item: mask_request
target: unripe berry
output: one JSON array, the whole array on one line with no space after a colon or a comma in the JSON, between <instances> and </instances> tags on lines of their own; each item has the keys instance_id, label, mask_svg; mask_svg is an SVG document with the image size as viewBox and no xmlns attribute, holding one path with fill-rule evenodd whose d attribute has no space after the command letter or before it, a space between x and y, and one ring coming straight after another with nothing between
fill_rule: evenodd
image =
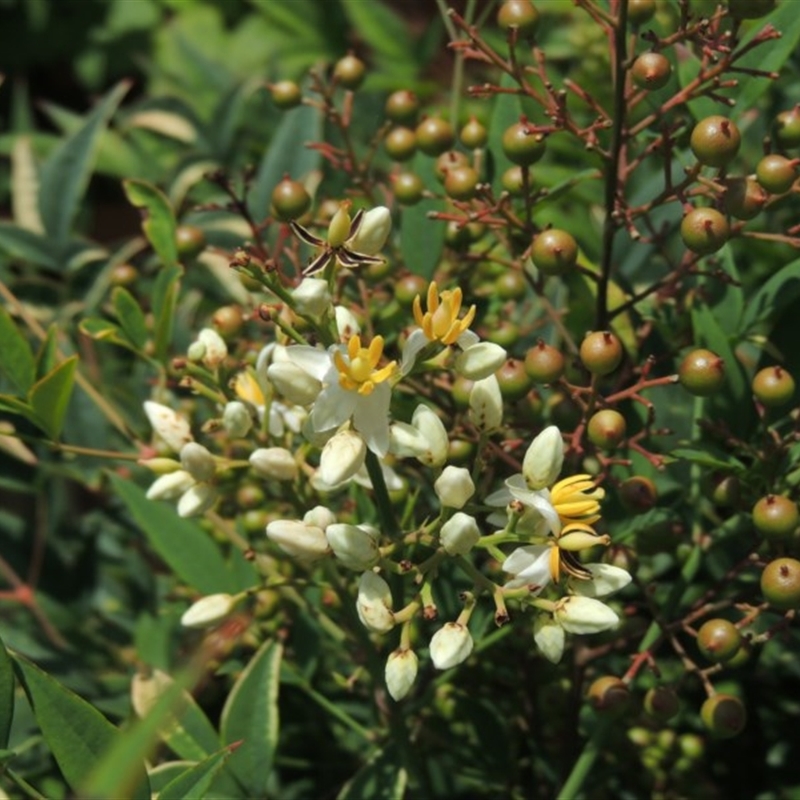
<instances>
[{"instance_id":1,"label":"unripe berry","mask_svg":"<svg viewBox=\"0 0 800 800\"><path fill-rule=\"evenodd\" d=\"M498 11L497 20L500 27L506 29L516 27L520 33L529 36L533 35L538 27L539 19L539 13L529 0L504 0Z\"/></svg>"},{"instance_id":2,"label":"unripe berry","mask_svg":"<svg viewBox=\"0 0 800 800\"><path fill-rule=\"evenodd\" d=\"M405 161L411 158L417 150L417 138L415 134L411 129L404 127L396 127L389 131L384 141L384 147L387 153L393 160L400 161Z\"/></svg>"},{"instance_id":3,"label":"unripe berry","mask_svg":"<svg viewBox=\"0 0 800 800\"><path fill-rule=\"evenodd\" d=\"M508 127L502 137L502 149L509 160L518 165L529 165L534 163L542 157L546 149L545 136L532 130L528 122L524 120Z\"/></svg>"},{"instance_id":4,"label":"unripe berry","mask_svg":"<svg viewBox=\"0 0 800 800\"><path fill-rule=\"evenodd\" d=\"M718 168L726 166L737 154L741 143L741 137L738 128L730 119L717 115L713 115L703 119L695 125L690 138L690 146L694 154L700 163L704 165Z\"/></svg>"},{"instance_id":5,"label":"unripe berry","mask_svg":"<svg viewBox=\"0 0 800 800\"><path fill-rule=\"evenodd\" d=\"M634 476L622 482L619 491L619 497L624 507L630 512L636 514L645 513L654 507L658 499L658 494L655 484L648 478L641 476Z\"/></svg>"},{"instance_id":6,"label":"unripe berry","mask_svg":"<svg viewBox=\"0 0 800 800\"><path fill-rule=\"evenodd\" d=\"M284 220L296 219L302 216L311 207L311 198L302 184L285 177L275 186L271 197L272 205L277 215Z\"/></svg>"},{"instance_id":7,"label":"unripe berry","mask_svg":"<svg viewBox=\"0 0 800 800\"><path fill-rule=\"evenodd\" d=\"M594 414L589 420L587 427L588 438L598 447L610 450L616 448L625 437L626 431L626 425L625 418L617 411L613 409L602 409Z\"/></svg>"},{"instance_id":8,"label":"unripe berry","mask_svg":"<svg viewBox=\"0 0 800 800\"><path fill-rule=\"evenodd\" d=\"M772 154L763 157L756 166L756 176L759 183L764 189L773 194L783 194L791 189L796 179L796 162L777 154Z\"/></svg>"},{"instance_id":9,"label":"unripe berry","mask_svg":"<svg viewBox=\"0 0 800 800\"><path fill-rule=\"evenodd\" d=\"M762 369L754 376L751 387L754 395L765 407L779 407L790 401L794 395L795 389L795 382L792 376L779 365Z\"/></svg>"},{"instance_id":10,"label":"unripe berry","mask_svg":"<svg viewBox=\"0 0 800 800\"><path fill-rule=\"evenodd\" d=\"M490 324L491 321L487 318L486 323L488 329L485 333L485 338L489 341L506 348L516 344L519 337L519 327L513 322L507 319L503 319Z\"/></svg>"},{"instance_id":11,"label":"unripe berry","mask_svg":"<svg viewBox=\"0 0 800 800\"><path fill-rule=\"evenodd\" d=\"M739 220L749 220L755 217L762 209L768 198L767 194L757 181L751 178L739 177L735 178L728 178L725 183L725 193L723 199L726 212Z\"/></svg>"},{"instance_id":12,"label":"unripe berry","mask_svg":"<svg viewBox=\"0 0 800 800\"><path fill-rule=\"evenodd\" d=\"M594 375L603 376L607 375L614 371L620 364L623 356L623 346L617 336L609 331L599 331L587 334L580 346L580 358L587 370Z\"/></svg>"},{"instance_id":13,"label":"unripe berry","mask_svg":"<svg viewBox=\"0 0 800 800\"><path fill-rule=\"evenodd\" d=\"M656 11L655 0L629 0L628 7L628 21L634 25L639 25L650 20Z\"/></svg>"},{"instance_id":14,"label":"unripe berry","mask_svg":"<svg viewBox=\"0 0 800 800\"><path fill-rule=\"evenodd\" d=\"M641 88L648 90L656 90L661 88L669 82L672 71L671 62L662 53L646 52L635 59L630 71L634 83Z\"/></svg>"},{"instance_id":15,"label":"unripe berry","mask_svg":"<svg viewBox=\"0 0 800 800\"><path fill-rule=\"evenodd\" d=\"M417 174L410 172L402 172L393 177L393 187L395 196L398 202L404 205L414 205L422 198L424 187L423 181Z\"/></svg>"},{"instance_id":16,"label":"unripe berry","mask_svg":"<svg viewBox=\"0 0 800 800\"><path fill-rule=\"evenodd\" d=\"M735 696L723 694L715 694L704 702L701 708L701 718L706 728L717 738L730 738L736 736L743 730L746 723L746 710L741 700Z\"/></svg>"},{"instance_id":17,"label":"unripe berry","mask_svg":"<svg viewBox=\"0 0 800 800\"><path fill-rule=\"evenodd\" d=\"M724 381L724 360L711 351L703 348L692 351L685 356L678 370L679 380L682 386L691 393L698 396L710 396L720 389Z\"/></svg>"},{"instance_id":18,"label":"unripe berry","mask_svg":"<svg viewBox=\"0 0 800 800\"><path fill-rule=\"evenodd\" d=\"M727 661L737 653L742 643L742 636L738 629L729 621L721 618L707 620L698 631L697 644L702 654L711 662L720 663Z\"/></svg>"},{"instance_id":19,"label":"unripe berry","mask_svg":"<svg viewBox=\"0 0 800 800\"><path fill-rule=\"evenodd\" d=\"M454 150L448 150L439 155L436 159L434 171L439 181L443 183L449 171L462 166L470 166L470 161L466 154L460 151Z\"/></svg>"},{"instance_id":20,"label":"unripe berry","mask_svg":"<svg viewBox=\"0 0 800 800\"><path fill-rule=\"evenodd\" d=\"M454 134L453 129L449 122L439 117L427 117L416 127L417 144L420 150L428 156L437 156L451 148L454 142Z\"/></svg>"},{"instance_id":21,"label":"unripe berry","mask_svg":"<svg viewBox=\"0 0 800 800\"><path fill-rule=\"evenodd\" d=\"M560 351L540 340L528 350L524 362L525 368L529 376L537 383L552 383L560 378L564 370L564 357Z\"/></svg>"},{"instance_id":22,"label":"unripe berry","mask_svg":"<svg viewBox=\"0 0 800 800\"><path fill-rule=\"evenodd\" d=\"M527 394L530 390L533 382L526 372L522 361L510 358L496 371L495 376L498 381L502 397L506 400L511 401L519 400Z\"/></svg>"},{"instance_id":23,"label":"unripe berry","mask_svg":"<svg viewBox=\"0 0 800 800\"><path fill-rule=\"evenodd\" d=\"M179 257L183 259L193 259L202 252L206 245L206 238L204 232L196 226L183 224L178 226L175 232L175 242Z\"/></svg>"},{"instance_id":24,"label":"unripe berry","mask_svg":"<svg viewBox=\"0 0 800 800\"><path fill-rule=\"evenodd\" d=\"M488 133L485 127L473 116L462 128L459 135L460 140L465 147L473 149L483 147L486 143L488 139Z\"/></svg>"},{"instance_id":25,"label":"unripe berry","mask_svg":"<svg viewBox=\"0 0 800 800\"><path fill-rule=\"evenodd\" d=\"M597 678L591 685L587 696L593 708L598 712L620 714L626 709L630 701L630 692L627 685L619 678L615 676L608 675Z\"/></svg>"},{"instance_id":26,"label":"unripe berry","mask_svg":"<svg viewBox=\"0 0 800 800\"><path fill-rule=\"evenodd\" d=\"M658 686L650 688L644 697L644 708L647 714L662 722L668 720L676 715L679 709L679 699L674 689L667 686Z\"/></svg>"},{"instance_id":27,"label":"unripe berry","mask_svg":"<svg viewBox=\"0 0 800 800\"><path fill-rule=\"evenodd\" d=\"M349 90L357 90L362 83L366 75L366 64L351 53L337 61L334 67L333 74L336 80L345 88Z\"/></svg>"},{"instance_id":28,"label":"unripe berry","mask_svg":"<svg viewBox=\"0 0 800 800\"><path fill-rule=\"evenodd\" d=\"M738 506L741 495L741 483L738 477L734 475L728 475L719 480L713 488L712 493L712 501L719 506L732 508Z\"/></svg>"},{"instance_id":29,"label":"unripe berry","mask_svg":"<svg viewBox=\"0 0 800 800\"><path fill-rule=\"evenodd\" d=\"M518 300L524 297L527 291L527 283L522 273L517 270L507 270L500 275L494 282L494 289L498 297L503 300Z\"/></svg>"},{"instance_id":30,"label":"unripe berry","mask_svg":"<svg viewBox=\"0 0 800 800\"><path fill-rule=\"evenodd\" d=\"M283 80L275 83L270 86L273 103L280 109L290 109L299 105L302 99L302 93L300 87L293 81L287 80Z\"/></svg>"},{"instance_id":31,"label":"unripe berry","mask_svg":"<svg viewBox=\"0 0 800 800\"><path fill-rule=\"evenodd\" d=\"M130 264L117 264L112 270L109 279L111 286L130 286L135 282L139 274L137 268Z\"/></svg>"},{"instance_id":32,"label":"unripe berry","mask_svg":"<svg viewBox=\"0 0 800 800\"><path fill-rule=\"evenodd\" d=\"M404 307L410 308L418 294L424 297L428 287L428 283L422 276L414 274L410 274L402 277L396 281L394 288L395 296L399 303Z\"/></svg>"},{"instance_id":33,"label":"unripe berry","mask_svg":"<svg viewBox=\"0 0 800 800\"><path fill-rule=\"evenodd\" d=\"M784 148L795 148L800 146L800 103L793 108L783 111L777 115L775 123L775 138L779 145Z\"/></svg>"},{"instance_id":34,"label":"unripe berry","mask_svg":"<svg viewBox=\"0 0 800 800\"><path fill-rule=\"evenodd\" d=\"M504 189L511 195L515 197L521 197L524 193L524 188L522 167L515 165L506 170L501 177L501 182Z\"/></svg>"},{"instance_id":35,"label":"unripe berry","mask_svg":"<svg viewBox=\"0 0 800 800\"><path fill-rule=\"evenodd\" d=\"M531 249L531 258L535 266L546 275L562 275L573 269L576 263L578 254L578 246L576 241L570 233L559 229L547 229L535 237Z\"/></svg>"},{"instance_id":36,"label":"unripe berry","mask_svg":"<svg viewBox=\"0 0 800 800\"><path fill-rule=\"evenodd\" d=\"M472 199L475 195L479 177L477 171L470 166L461 166L447 171L444 181L444 188L447 195L454 200L465 201Z\"/></svg>"},{"instance_id":37,"label":"unripe berry","mask_svg":"<svg viewBox=\"0 0 800 800\"><path fill-rule=\"evenodd\" d=\"M759 499L752 510L754 524L757 530L770 540L783 540L790 536L796 529L800 520L800 515L797 504L788 498L780 495L769 494Z\"/></svg>"},{"instance_id":38,"label":"unripe berry","mask_svg":"<svg viewBox=\"0 0 800 800\"><path fill-rule=\"evenodd\" d=\"M762 593L764 597L775 609L782 610L796 609L800 607L800 561L787 557L775 559L767 565L762 573L760 583Z\"/></svg>"},{"instance_id":39,"label":"unripe berry","mask_svg":"<svg viewBox=\"0 0 800 800\"><path fill-rule=\"evenodd\" d=\"M212 317L212 322L213 326L223 338L229 338L240 332L244 322L244 317L241 309L237 304L219 307Z\"/></svg>"},{"instance_id":40,"label":"unripe berry","mask_svg":"<svg viewBox=\"0 0 800 800\"><path fill-rule=\"evenodd\" d=\"M416 122L417 115L419 110L419 101L415 93L409 90L399 90L392 93L387 99L385 106L385 114L392 121L401 125L411 125Z\"/></svg>"},{"instance_id":41,"label":"unripe berry","mask_svg":"<svg viewBox=\"0 0 800 800\"><path fill-rule=\"evenodd\" d=\"M699 255L708 255L717 251L728 241L730 229L726 219L718 210L703 207L691 210L684 217L681 223L680 230L681 236L686 247Z\"/></svg>"}]
</instances>

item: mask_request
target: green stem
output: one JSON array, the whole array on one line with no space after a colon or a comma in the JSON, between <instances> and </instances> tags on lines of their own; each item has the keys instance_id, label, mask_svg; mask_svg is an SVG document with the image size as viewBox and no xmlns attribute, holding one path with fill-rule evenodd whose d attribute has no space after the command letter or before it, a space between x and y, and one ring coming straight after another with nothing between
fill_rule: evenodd
<instances>
[{"instance_id":1,"label":"green stem","mask_svg":"<svg viewBox=\"0 0 800 800\"><path fill-rule=\"evenodd\" d=\"M368 474L375 493L377 510L383 529L392 539L396 539L402 534L398 525L392 509L389 493L383 475L379 459L373 452L368 450L365 461Z\"/></svg>"},{"instance_id":2,"label":"green stem","mask_svg":"<svg viewBox=\"0 0 800 800\"><path fill-rule=\"evenodd\" d=\"M575 800L580 790L593 767L602 747L605 743L612 720L608 718L602 718L598 723L591 737L586 743L570 774L557 795L557 800Z\"/></svg>"}]
</instances>

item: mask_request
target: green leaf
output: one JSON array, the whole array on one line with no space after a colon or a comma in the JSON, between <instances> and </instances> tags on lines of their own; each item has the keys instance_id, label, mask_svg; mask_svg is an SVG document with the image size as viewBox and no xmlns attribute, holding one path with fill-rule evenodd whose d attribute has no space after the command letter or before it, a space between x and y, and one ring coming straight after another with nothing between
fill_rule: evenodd
<instances>
[{"instance_id":1,"label":"green leaf","mask_svg":"<svg viewBox=\"0 0 800 800\"><path fill-rule=\"evenodd\" d=\"M14 258L18 258L35 265L52 269L58 269L60 265L57 252L53 242L49 237L41 235L8 222L0 222L0 250L4 251Z\"/></svg>"},{"instance_id":2,"label":"green leaf","mask_svg":"<svg viewBox=\"0 0 800 800\"><path fill-rule=\"evenodd\" d=\"M165 504L147 499L144 492L133 483L113 474L108 474L111 484L154 549L166 564L185 582L203 594L237 591L220 550L207 533L191 520L181 518L173 508Z\"/></svg>"},{"instance_id":3,"label":"green leaf","mask_svg":"<svg viewBox=\"0 0 800 800\"><path fill-rule=\"evenodd\" d=\"M27 394L35 379L35 360L31 349L27 341L6 309L0 307L0 341L3 345L0 349L0 370L8 379L20 394Z\"/></svg>"},{"instance_id":4,"label":"green leaf","mask_svg":"<svg viewBox=\"0 0 800 800\"><path fill-rule=\"evenodd\" d=\"M178 264L178 254L175 236L177 225L171 205L162 191L153 185L140 180L127 180L122 183L129 201L135 206L143 210L142 230L164 266L173 267Z\"/></svg>"},{"instance_id":5,"label":"green leaf","mask_svg":"<svg viewBox=\"0 0 800 800\"><path fill-rule=\"evenodd\" d=\"M60 248L68 241L71 226L90 176L100 137L121 100L131 86L130 81L123 81L116 85L86 118L81 128L61 143L48 158L42 167L40 175L39 209L46 231Z\"/></svg>"},{"instance_id":6,"label":"green leaf","mask_svg":"<svg viewBox=\"0 0 800 800\"><path fill-rule=\"evenodd\" d=\"M144 348L149 335L144 313L137 302L129 291L122 287L116 287L112 293L112 301L117 319L126 335L138 349Z\"/></svg>"},{"instance_id":7,"label":"green leaf","mask_svg":"<svg viewBox=\"0 0 800 800\"><path fill-rule=\"evenodd\" d=\"M445 206L444 201L433 199L424 199L413 206L402 209L400 227L400 247L404 263L411 272L429 280L433 274L443 251L446 231L446 223L438 220L431 220L427 216L430 211L442 211ZM437 185L433 165L433 160L419 153L413 163L412 170L421 177L426 187L433 188Z\"/></svg>"},{"instance_id":8,"label":"green leaf","mask_svg":"<svg viewBox=\"0 0 800 800\"><path fill-rule=\"evenodd\" d=\"M701 69L701 60L687 48L679 45L677 49L678 71L678 77L681 88L684 89L696 79ZM689 100L687 104L692 115L697 121L709 116L719 113L720 104L708 97L700 96Z\"/></svg>"},{"instance_id":9,"label":"green leaf","mask_svg":"<svg viewBox=\"0 0 800 800\"><path fill-rule=\"evenodd\" d=\"M78 327L81 332L93 339L97 341L101 341L121 346L136 351L136 348L119 326L105 319L91 317L82 319L79 323Z\"/></svg>"},{"instance_id":10,"label":"green leaf","mask_svg":"<svg viewBox=\"0 0 800 800\"><path fill-rule=\"evenodd\" d=\"M214 780L234 750L234 746L228 746L205 759L175 778L158 793L159 800L192 800L205 797Z\"/></svg>"},{"instance_id":11,"label":"green leaf","mask_svg":"<svg viewBox=\"0 0 800 800\"><path fill-rule=\"evenodd\" d=\"M336 800L361 800L361 798L370 798L370 800L401 800L404 796L408 781L407 771L398 764L398 756L393 747L388 746L370 759L342 789Z\"/></svg>"},{"instance_id":12,"label":"green leaf","mask_svg":"<svg viewBox=\"0 0 800 800\"><path fill-rule=\"evenodd\" d=\"M183 273L183 268L179 264L168 267L162 268L156 279L153 291L153 313L155 318L154 337L156 358L163 361L166 357L171 339L178 292L178 282Z\"/></svg>"},{"instance_id":13,"label":"green leaf","mask_svg":"<svg viewBox=\"0 0 800 800\"><path fill-rule=\"evenodd\" d=\"M14 713L14 695L15 681L12 661L1 638L0 640L0 749L5 749L9 741L9 735Z\"/></svg>"},{"instance_id":14,"label":"green leaf","mask_svg":"<svg viewBox=\"0 0 800 800\"><path fill-rule=\"evenodd\" d=\"M44 738L69 786L80 796L85 796L79 790L87 774L97 765L119 737L119 732L98 710L23 657L14 654L13 659L17 675L22 684ZM143 762L135 758L131 760L130 779L122 796L145 800L150 798L149 785Z\"/></svg>"},{"instance_id":15,"label":"green leaf","mask_svg":"<svg viewBox=\"0 0 800 800\"><path fill-rule=\"evenodd\" d=\"M698 450L694 448L684 447L679 447L670 452L671 456L689 461L711 469L720 470L727 472L741 472L745 471L745 466L737 459L727 454L720 450L715 450L713 453L706 450Z\"/></svg>"},{"instance_id":16,"label":"green leaf","mask_svg":"<svg viewBox=\"0 0 800 800\"><path fill-rule=\"evenodd\" d=\"M277 700L282 649L279 643L268 641L263 644L242 673L228 697L221 718L221 729L223 740L231 744L240 740L243 742L230 762L230 769L246 788L250 796L264 796L276 749L279 725Z\"/></svg>"},{"instance_id":17,"label":"green leaf","mask_svg":"<svg viewBox=\"0 0 800 800\"><path fill-rule=\"evenodd\" d=\"M187 760L182 760L178 761L171 761L162 763L149 770L149 777L151 789L154 795L161 791L164 787L194 766L196 762Z\"/></svg>"},{"instance_id":18,"label":"green leaf","mask_svg":"<svg viewBox=\"0 0 800 800\"><path fill-rule=\"evenodd\" d=\"M36 356L35 373L36 379L40 379L53 370L58 365L58 339L57 341L58 329L54 322L49 326L45 340L42 343Z\"/></svg>"},{"instance_id":19,"label":"green leaf","mask_svg":"<svg viewBox=\"0 0 800 800\"><path fill-rule=\"evenodd\" d=\"M62 428L73 386L78 357L71 356L34 384L28 394L28 401L41 422L46 433L53 439L58 438Z\"/></svg>"},{"instance_id":20,"label":"green leaf","mask_svg":"<svg viewBox=\"0 0 800 800\"><path fill-rule=\"evenodd\" d=\"M774 322L788 306L794 302L800 295L800 258L783 267L771 277L767 281L750 299L746 305L742 319L740 331L743 335L749 333L754 326L769 319Z\"/></svg>"}]
</instances>

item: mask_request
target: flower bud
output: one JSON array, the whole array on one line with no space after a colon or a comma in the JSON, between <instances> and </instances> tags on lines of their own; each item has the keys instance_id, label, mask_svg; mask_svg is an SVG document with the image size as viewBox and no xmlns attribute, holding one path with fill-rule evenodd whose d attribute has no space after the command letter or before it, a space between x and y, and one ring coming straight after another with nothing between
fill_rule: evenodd
<instances>
[{"instance_id":1,"label":"flower bud","mask_svg":"<svg viewBox=\"0 0 800 800\"><path fill-rule=\"evenodd\" d=\"M565 642L565 630L547 614L538 614L534 623L534 641L544 657L552 663L557 664L562 658Z\"/></svg>"},{"instance_id":2,"label":"flower bud","mask_svg":"<svg viewBox=\"0 0 800 800\"><path fill-rule=\"evenodd\" d=\"M449 446L448 435L443 423L439 416L427 405L421 404L415 409L412 419L412 424L420 433L427 446L424 452L417 457L424 465L435 467L441 466L446 462Z\"/></svg>"},{"instance_id":3,"label":"flower bud","mask_svg":"<svg viewBox=\"0 0 800 800\"><path fill-rule=\"evenodd\" d=\"M430 655L435 668L441 670L447 669L455 666L466 660L473 650L473 640L466 625L456 622L447 623L433 635L429 647Z\"/></svg>"},{"instance_id":4,"label":"flower bud","mask_svg":"<svg viewBox=\"0 0 800 800\"><path fill-rule=\"evenodd\" d=\"M290 556L302 562L311 563L320 559L329 554L330 550L324 531L320 528L295 520L276 520L267 524L266 533L268 538L276 544Z\"/></svg>"},{"instance_id":5,"label":"flower bud","mask_svg":"<svg viewBox=\"0 0 800 800\"><path fill-rule=\"evenodd\" d=\"M335 516L331 510L324 506L319 505L306 512L303 518L303 522L309 525L318 527L325 531L329 525L335 524L336 520Z\"/></svg>"},{"instance_id":6,"label":"flower bud","mask_svg":"<svg viewBox=\"0 0 800 800\"><path fill-rule=\"evenodd\" d=\"M216 463L213 456L206 447L195 442L189 442L183 446L180 452L180 458L183 469L191 474L196 481L208 481L213 477L216 471Z\"/></svg>"},{"instance_id":7,"label":"flower bud","mask_svg":"<svg viewBox=\"0 0 800 800\"><path fill-rule=\"evenodd\" d=\"M331 304L331 297L327 281L322 279L309 277L302 280L300 284L291 292L296 305L296 309L299 313L313 317L320 318Z\"/></svg>"},{"instance_id":8,"label":"flower bud","mask_svg":"<svg viewBox=\"0 0 800 800\"><path fill-rule=\"evenodd\" d=\"M363 573L359 581L357 600L356 604L358 616L362 623L368 630L379 633L386 633L394 627L395 623L392 607L391 591L385 580L373 572L369 571Z\"/></svg>"},{"instance_id":9,"label":"flower bud","mask_svg":"<svg viewBox=\"0 0 800 800\"><path fill-rule=\"evenodd\" d=\"M560 430L556 426L552 425L543 430L530 444L523 459L522 473L529 488L533 490L539 490L552 485L557 479L561 471L564 456L563 441Z\"/></svg>"},{"instance_id":10,"label":"flower bud","mask_svg":"<svg viewBox=\"0 0 800 800\"><path fill-rule=\"evenodd\" d=\"M267 370L267 376L281 394L291 402L300 405L308 405L314 402L322 389L322 384L298 366L288 361L282 361L271 364Z\"/></svg>"},{"instance_id":11,"label":"flower bud","mask_svg":"<svg viewBox=\"0 0 800 800\"><path fill-rule=\"evenodd\" d=\"M349 214L350 202L347 201L340 204L339 208L330 220L327 236L328 244L332 247L339 247L343 245L348 238L351 225L351 219Z\"/></svg>"},{"instance_id":12,"label":"flower bud","mask_svg":"<svg viewBox=\"0 0 800 800\"><path fill-rule=\"evenodd\" d=\"M412 425L398 422L394 423L390 426L390 452L400 457L412 456L420 459L426 450L427 443L418 429Z\"/></svg>"},{"instance_id":13,"label":"flower bud","mask_svg":"<svg viewBox=\"0 0 800 800\"><path fill-rule=\"evenodd\" d=\"M600 601L592 598L579 596L570 596L557 601L554 612L557 622L568 632L578 634L590 634L610 629L616 626L619 621L618 615L609 607Z\"/></svg>"},{"instance_id":14,"label":"flower bud","mask_svg":"<svg viewBox=\"0 0 800 800\"><path fill-rule=\"evenodd\" d=\"M323 448L320 459L319 476L328 486L335 486L349 479L360 469L364 462L367 448L365 442L359 434L352 430L342 430L330 438Z\"/></svg>"},{"instance_id":15,"label":"flower bud","mask_svg":"<svg viewBox=\"0 0 800 800\"><path fill-rule=\"evenodd\" d=\"M188 360L193 363L198 363L202 362L206 354L206 347L204 343L200 341L194 341L188 346L186 355Z\"/></svg>"},{"instance_id":16,"label":"flower bud","mask_svg":"<svg viewBox=\"0 0 800 800\"><path fill-rule=\"evenodd\" d=\"M456 512L442 527L440 533L440 541L446 552L452 556L465 554L480 540L480 532L475 518L462 512Z\"/></svg>"},{"instance_id":17,"label":"flower bud","mask_svg":"<svg viewBox=\"0 0 800 800\"><path fill-rule=\"evenodd\" d=\"M231 438L241 438L247 435L252 426L252 419L249 411L244 403L240 401L232 401L227 403L224 409L222 420L223 426Z\"/></svg>"},{"instance_id":18,"label":"flower bud","mask_svg":"<svg viewBox=\"0 0 800 800\"><path fill-rule=\"evenodd\" d=\"M266 399L262 388L255 374L250 370L246 370L237 374L233 383L235 393L240 400L258 407L265 405Z\"/></svg>"},{"instance_id":19,"label":"flower bud","mask_svg":"<svg viewBox=\"0 0 800 800\"><path fill-rule=\"evenodd\" d=\"M175 452L179 452L186 443L192 441L189 423L180 415L167 406L151 401L144 401L144 410L155 433Z\"/></svg>"},{"instance_id":20,"label":"flower bud","mask_svg":"<svg viewBox=\"0 0 800 800\"><path fill-rule=\"evenodd\" d=\"M222 621L232 612L236 604L236 599L231 595L224 592L203 597L191 605L184 613L181 618L181 625L188 628L203 628L212 626Z\"/></svg>"},{"instance_id":21,"label":"flower bud","mask_svg":"<svg viewBox=\"0 0 800 800\"><path fill-rule=\"evenodd\" d=\"M174 500L182 495L196 483L194 477L189 473L181 469L159 476L148 489L146 495L147 499L154 500Z\"/></svg>"},{"instance_id":22,"label":"flower bud","mask_svg":"<svg viewBox=\"0 0 800 800\"><path fill-rule=\"evenodd\" d=\"M328 526L325 530L325 534L335 557L348 569L363 572L372 568L379 560L378 538L375 532L365 526L355 526L342 523L337 523Z\"/></svg>"},{"instance_id":23,"label":"flower bud","mask_svg":"<svg viewBox=\"0 0 800 800\"><path fill-rule=\"evenodd\" d=\"M348 243L348 247L357 252L375 256L384 246L391 230L391 215L388 208L381 205L368 211L364 214L357 232Z\"/></svg>"},{"instance_id":24,"label":"flower bud","mask_svg":"<svg viewBox=\"0 0 800 800\"><path fill-rule=\"evenodd\" d=\"M600 545L608 545L611 538L607 535L600 535L580 530L574 530L562 535L558 537L558 545L560 549L574 552L586 549Z\"/></svg>"},{"instance_id":25,"label":"flower bud","mask_svg":"<svg viewBox=\"0 0 800 800\"><path fill-rule=\"evenodd\" d=\"M252 467L262 476L279 481L291 481L296 479L298 475L298 465L292 453L285 448L277 447L258 448L250 455L249 460Z\"/></svg>"},{"instance_id":26,"label":"flower bud","mask_svg":"<svg viewBox=\"0 0 800 800\"><path fill-rule=\"evenodd\" d=\"M469 415L472 422L479 428L486 431L494 430L502 424L502 398L497 378L492 375L484 379L475 382L469 395Z\"/></svg>"},{"instance_id":27,"label":"flower bud","mask_svg":"<svg viewBox=\"0 0 800 800\"><path fill-rule=\"evenodd\" d=\"M591 563L582 565L592 573L591 580L568 579L570 589L577 595L588 597L604 597L620 590L629 584L632 579L630 573L620 567L603 563Z\"/></svg>"},{"instance_id":28,"label":"flower bud","mask_svg":"<svg viewBox=\"0 0 800 800\"><path fill-rule=\"evenodd\" d=\"M401 647L391 653L387 660L385 670L385 680L389 694L395 701L399 701L408 694L416 678L418 671L418 658L412 650Z\"/></svg>"},{"instance_id":29,"label":"flower bud","mask_svg":"<svg viewBox=\"0 0 800 800\"><path fill-rule=\"evenodd\" d=\"M181 466L180 462L174 459L159 457L139 460L137 463L141 466L145 467L157 475L165 475L180 470Z\"/></svg>"},{"instance_id":30,"label":"flower bud","mask_svg":"<svg viewBox=\"0 0 800 800\"><path fill-rule=\"evenodd\" d=\"M349 340L352 336L360 333L360 325L354 314L347 308L343 306L335 306L334 311L337 328L338 333L342 341Z\"/></svg>"},{"instance_id":31,"label":"flower bud","mask_svg":"<svg viewBox=\"0 0 800 800\"><path fill-rule=\"evenodd\" d=\"M435 491L443 506L457 509L461 509L475 492L475 487L469 472L466 468L447 466L434 484Z\"/></svg>"},{"instance_id":32,"label":"flower bud","mask_svg":"<svg viewBox=\"0 0 800 800\"><path fill-rule=\"evenodd\" d=\"M217 494L213 487L205 483L201 483L191 487L183 494L178 502L177 509L179 516L186 518L200 515L211 508L214 504L217 498Z\"/></svg>"},{"instance_id":33,"label":"flower bud","mask_svg":"<svg viewBox=\"0 0 800 800\"><path fill-rule=\"evenodd\" d=\"M226 343L216 330L209 328L204 328L198 335L197 341L201 343L205 346L205 351L202 360L205 366L212 369L218 366L227 356L228 352Z\"/></svg>"},{"instance_id":34,"label":"flower bud","mask_svg":"<svg viewBox=\"0 0 800 800\"><path fill-rule=\"evenodd\" d=\"M464 377L476 381L487 378L495 373L503 364L508 356L505 349L494 343L485 341L474 344L459 354L455 361L455 370Z\"/></svg>"}]
</instances>

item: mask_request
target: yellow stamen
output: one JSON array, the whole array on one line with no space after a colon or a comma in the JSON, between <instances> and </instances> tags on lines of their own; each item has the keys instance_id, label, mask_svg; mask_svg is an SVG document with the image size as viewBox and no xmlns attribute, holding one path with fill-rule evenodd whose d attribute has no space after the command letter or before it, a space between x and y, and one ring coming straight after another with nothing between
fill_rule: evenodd
<instances>
[{"instance_id":1,"label":"yellow stamen","mask_svg":"<svg viewBox=\"0 0 800 800\"><path fill-rule=\"evenodd\" d=\"M262 406L266 404L266 399L262 390L255 376L250 371L242 371L234 379L234 391L239 399L257 406Z\"/></svg>"},{"instance_id":2,"label":"yellow stamen","mask_svg":"<svg viewBox=\"0 0 800 800\"><path fill-rule=\"evenodd\" d=\"M362 395L370 395L377 385L388 379L393 375L396 368L396 362L392 361L381 369L376 368L383 354L384 340L382 336L376 336L367 348L362 347L360 336L356 334L349 341L347 346L348 362L339 350L335 351L333 357L335 365L339 374L339 382L341 386L349 391L356 391Z\"/></svg>"},{"instance_id":3,"label":"yellow stamen","mask_svg":"<svg viewBox=\"0 0 800 800\"><path fill-rule=\"evenodd\" d=\"M549 567L551 578L554 583L558 582L560 577L561 555L559 548L556 546L552 546L549 556Z\"/></svg>"},{"instance_id":4,"label":"yellow stamen","mask_svg":"<svg viewBox=\"0 0 800 800\"><path fill-rule=\"evenodd\" d=\"M476 307L472 305L463 318L459 320L458 316L460 312L463 295L461 289L445 290L439 293L436 283L432 282L429 286L427 296L427 311L423 313L421 301L419 294L414 300L413 311L415 320L430 341L438 341L445 345L450 345L456 342L459 336L468 329L476 314Z\"/></svg>"},{"instance_id":5,"label":"yellow stamen","mask_svg":"<svg viewBox=\"0 0 800 800\"><path fill-rule=\"evenodd\" d=\"M579 474L570 477L556 483L550 491L551 502L564 526L580 523L594 533L590 526L600 519L600 508L599 501L603 499L605 493L603 489L595 485L589 475Z\"/></svg>"}]
</instances>

